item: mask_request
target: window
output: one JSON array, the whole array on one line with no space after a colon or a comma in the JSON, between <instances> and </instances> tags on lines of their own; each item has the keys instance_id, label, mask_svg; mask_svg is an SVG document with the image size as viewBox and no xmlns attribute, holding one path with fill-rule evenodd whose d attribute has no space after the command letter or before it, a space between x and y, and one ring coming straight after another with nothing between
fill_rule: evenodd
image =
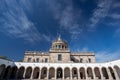
<instances>
[{"instance_id":1,"label":"window","mask_svg":"<svg viewBox=\"0 0 120 80\"><path fill-rule=\"evenodd\" d=\"M38 59L37 57L36 62L39 62L39 58Z\"/></svg>"},{"instance_id":2,"label":"window","mask_svg":"<svg viewBox=\"0 0 120 80\"><path fill-rule=\"evenodd\" d=\"M91 63L91 59L89 57L88 59L89 63Z\"/></svg>"},{"instance_id":3,"label":"window","mask_svg":"<svg viewBox=\"0 0 120 80\"><path fill-rule=\"evenodd\" d=\"M45 58L45 62L48 62L48 60L49 59Z\"/></svg>"},{"instance_id":4,"label":"window","mask_svg":"<svg viewBox=\"0 0 120 80\"><path fill-rule=\"evenodd\" d=\"M84 62L83 61L82 57L80 60L80 63Z\"/></svg>"},{"instance_id":5,"label":"window","mask_svg":"<svg viewBox=\"0 0 120 80\"><path fill-rule=\"evenodd\" d=\"M58 61L61 61L62 59L62 55L60 54L58 54Z\"/></svg>"},{"instance_id":6,"label":"window","mask_svg":"<svg viewBox=\"0 0 120 80\"><path fill-rule=\"evenodd\" d=\"M31 58L28 58L28 62L31 62Z\"/></svg>"}]
</instances>

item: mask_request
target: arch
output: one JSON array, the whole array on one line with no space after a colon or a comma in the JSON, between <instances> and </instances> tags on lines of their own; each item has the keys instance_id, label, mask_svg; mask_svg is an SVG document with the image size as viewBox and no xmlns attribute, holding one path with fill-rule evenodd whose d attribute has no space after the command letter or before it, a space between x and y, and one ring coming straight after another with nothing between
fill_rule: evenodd
<instances>
[{"instance_id":1,"label":"arch","mask_svg":"<svg viewBox=\"0 0 120 80\"><path fill-rule=\"evenodd\" d=\"M74 79L78 79L78 74L77 70L78 72L77 68L73 67L75 68L72 68L72 78Z\"/></svg>"},{"instance_id":2,"label":"arch","mask_svg":"<svg viewBox=\"0 0 120 80\"><path fill-rule=\"evenodd\" d=\"M116 79L115 76L113 69L110 67L108 67L108 68L113 79Z\"/></svg>"},{"instance_id":3,"label":"arch","mask_svg":"<svg viewBox=\"0 0 120 80\"><path fill-rule=\"evenodd\" d=\"M39 72L40 74L39 70L40 71L39 67L35 67L33 73L33 79L38 79L39 77Z\"/></svg>"},{"instance_id":4,"label":"arch","mask_svg":"<svg viewBox=\"0 0 120 80\"><path fill-rule=\"evenodd\" d=\"M70 80L70 68L66 67L64 70L64 77L65 79L69 79Z\"/></svg>"},{"instance_id":5,"label":"arch","mask_svg":"<svg viewBox=\"0 0 120 80\"><path fill-rule=\"evenodd\" d=\"M47 77L47 68L45 67L44 66L41 70L41 79L46 79Z\"/></svg>"},{"instance_id":6,"label":"arch","mask_svg":"<svg viewBox=\"0 0 120 80\"><path fill-rule=\"evenodd\" d=\"M17 78L19 79L23 79L23 75L25 70L25 68L26 67L22 66L18 69L18 71L17 75L18 73Z\"/></svg>"},{"instance_id":7,"label":"arch","mask_svg":"<svg viewBox=\"0 0 120 80\"><path fill-rule=\"evenodd\" d=\"M79 71L80 73L80 78L82 79L86 79L85 70L84 66L83 68L82 66Z\"/></svg>"},{"instance_id":8,"label":"arch","mask_svg":"<svg viewBox=\"0 0 120 80\"><path fill-rule=\"evenodd\" d=\"M3 65L0 65L0 79L2 79L4 75L5 71L5 66L6 68L5 64L1 64Z\"/></svg>"},{"instance_id":9,"label":"arch","mask_svg":"<svg viewBox=\"0 0 120 80\"><path fill-rule=\"evenodd\" d=\"M118 76L120 80L120 68L116 65L115 64L114 68L118 75Z\"/></svg>"},{"instance_id":10,"label":"arch","mask_svg":"<svg viewBox=\"0 0 120 80\"><path fill-rule=\"evenodd\" d=\"M93 75L92 68L88 67L87 70L88 78L89 76L92 80L93 79Z\"/></svg>"},{"instance_id":11,"label":"arch","mask_svg":"<svg viewBox=\"0 0 120 80\"><path fill-rule=\"evenodd\" d=\"M105 67L102 67L102 73L105 78L105 79L109 79L107 71Z\"/></svg>"},{"instance_id":12,"label":"arch","mask_svg":"<svg viewBox=\"0 0 120 80\"><path fill-rule=\"evenodd\" d=\"M62 73L63 75L62 68L58 67L60 68L57 68L57 79L58 79L63 77Z\"/></svg>"},{"instance_id":13,"label":"arch","mask_svg":"<svg viewBox=\"0 0 120 80\"><path fill-rule=\"evenodd\" d=\"M9 79L11 71L11 66L7 66L6 70L5 68L5 73L3 78L5 79Z\"/></svg>"},{"instance_id":14,"label":"arch","mask_svg":"<svg viewBox=\"0 0 120 80\"><path fill-rule=\"evenodd\" d=\"M15 65L14 67L13 65L11 75L10 74L10 79L15 79L16 74L18 69Z\"/></svg>"},{"instance_id":15,"label":"arch","mask_svg":"<svg viewBox=\"0 0 120 80\"><path fill-rule=\"evenodd\" d=\"M55 70L52 66L50 69L49 67L49 79L54 79L55 75Z\"/></svg>"},{"instance_id":16,"label":"arch","mask_svg":"<svg viewBox=\"0 0 120 80\"><path fill-rule=\"evenodd\" d=\"M32 71L32 67L28 67L26 70L25 77L27 79L29 79L31 76Z\"/></svg>"},{"instance_id":17,"label":"arch","mask_svg":"<svg viewBox=\"0 0 120 80\"><path fill-rule=\"evenodd\" d=\"M96 67L94 68L95 76L99 78L97 79L101 79L101 77L100 72L98 67Z\"/></svg>"}]
</instances>

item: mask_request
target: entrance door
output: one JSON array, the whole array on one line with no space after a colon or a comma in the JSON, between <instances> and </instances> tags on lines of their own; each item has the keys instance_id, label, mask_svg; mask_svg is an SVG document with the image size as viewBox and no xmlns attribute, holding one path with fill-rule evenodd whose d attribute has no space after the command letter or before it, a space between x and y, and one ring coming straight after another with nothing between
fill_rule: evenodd
<instances>
[{"instance_id":1,"label":"entrance door","mask_svg":"<svg viewBox=\"0 0 120 80\"><path fill-rule=\"evenodd\" d=\"M60 78L62 78L62 70L63 69L59 68L57 70L57 79Z\"/></svg>"}]
</instances>

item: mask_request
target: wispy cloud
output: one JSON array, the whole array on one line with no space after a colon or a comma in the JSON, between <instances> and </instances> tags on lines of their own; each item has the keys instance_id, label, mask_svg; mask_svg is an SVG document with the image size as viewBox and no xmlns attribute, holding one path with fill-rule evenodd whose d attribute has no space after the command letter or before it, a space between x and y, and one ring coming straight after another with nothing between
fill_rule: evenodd
<instances>
[{"instance_id":1,"label":"wispy cloud","mask_svg":"<svg viewBox=\"0 0 120 80\"><path fill-rule=\"evenodd\" d=\"M110 51L106 50L108 51L104 50L106 51L99 51L97 52L95 58L96 56L97 62L105 62L115 60L120 58L120 51L116 51L114 52Z\"/></svg>"},{"instance_id":2,"label":"wispy cloud","mask_svg":"<svg viewBox=\"0 0 120 80\"><path fill-rule=\"evenodd\" d=\"M68 1L61 1L51 0L53 1L48 1L49 7L52 11L54 15L54 19L55 17L56 21L57 19L59 24L60 30L64 30L71 34L71 38L74 39L76 39L79 35L80 33L81 35L82 29L79 27L82 26L78 23L78 19L81 14L81 10L77 10L79 11L75 12L74 9L72 0Z\"/></svg>"},{"instance_id":3,"label":"wispy cloud","mask_svg":"<svg viewBox=\"0 0 120 80\"><path fill-rule=\"evenodd\" d=\"M100 21L106 17L110 8L111 4L112 1L110 0L99 0L97 7L97 9L96 7L93 13L91 18L90 19L90 25L89 23L90 28L94 28Z\"/></svg>"},{"instance_id":4,"label":"wispy cloud","mask_svg":"<svg viewBox=\"0 0 120 80\"><path fill-rule=\"evenodd\" d=\"M23 3L24 3L27 4L27 2L25 3L25 1L23 2L19 2L15 0L3 0L1 1L2 5L0 5L1 8L0 8L2 12L1 11L0 15L3 15L0 18L0 31L13 38L13 37L16 38L20 38L30 42L34 42L33 43L37 41L44 40L48 41L50 40L50 36L49 38L48 36L44 34L40 34L40 33L37 29L32 21L28 19L28 18L24 10L25 7L24 6L29 6L30 8L30 4L28 5L20 4ZM29 7L25 8L27 9Z\"/></svg>"}]
</instances>

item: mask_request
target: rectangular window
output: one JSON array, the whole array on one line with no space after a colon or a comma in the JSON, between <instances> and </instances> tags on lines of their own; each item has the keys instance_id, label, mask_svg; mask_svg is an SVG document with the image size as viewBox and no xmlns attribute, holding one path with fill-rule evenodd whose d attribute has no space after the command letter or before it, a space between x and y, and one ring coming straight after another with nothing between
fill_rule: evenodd
<instances>
[{"instance_id":1,"label":"rectangular window","mask_svg":"<svg viewBox=\"0 0 120 80\"><path fill-rule=\"evenodd\" d=\"M31 62L31 58L28 58L28 62Z\"/></svg>"},{"instance_id":2,"label":"rectangular window","mask_svg":"<svg viewBox=\"0 0 120 80\"><path fill-rule=\"evenodd\" d=\"M83 61L83 59L80 59L80 63L84 62Z\"/></svg>"},{"instance_id":3,"label":"rectangular window","mask_svg":"<svg viewBox=\"0 0 120 80\"><path fill-rule=\"evenodd\" d=\"M36 62L39 62L39 58L38 59L37 57Z\"/></svg>"},{"instance_id":4,"label":"rectangular window","mask_svg":"<svg viewBox=\"0 0 120 80\"><path fill-rule=\"evenodd\" d=\"M89 59L89 63L91 63L91 59L89 57L88 61Z\"/></svg>"},{"instance_id":5,"label":"rectangular window","mask_svg":"<svg viewBox=\"0 0 120 80\"><path fill-rule=\"evenodd\" d=\"M45 62L48 62L48 60L49 59L45 58Z\"/></svg>"},{"instance_id":6,"label":"rectangular window","mask_svg":"<svg viewBox=\"0 0 120 80\"><path fill-rule=\"evenodd\" d=\"M62 55L60 54L58 54L58 61L61 61L62 59Z\"/></svg>"}]
</instances>

